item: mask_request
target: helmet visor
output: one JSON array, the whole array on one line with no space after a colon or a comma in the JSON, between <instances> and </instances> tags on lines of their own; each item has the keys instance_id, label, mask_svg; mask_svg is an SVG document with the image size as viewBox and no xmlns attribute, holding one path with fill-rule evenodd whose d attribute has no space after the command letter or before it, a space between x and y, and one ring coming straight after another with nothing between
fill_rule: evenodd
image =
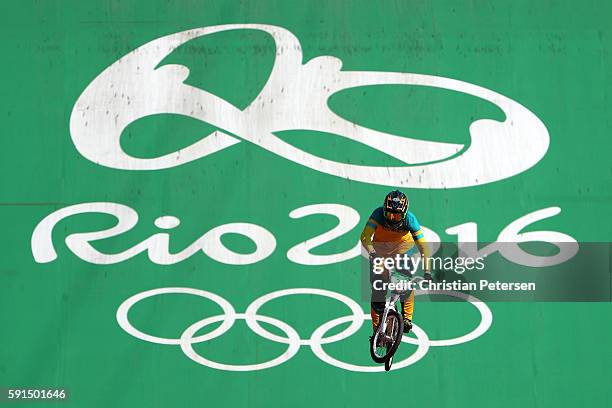
<instances>
[{"instance_id":1,"label":"helmet visor","mask_svg":"<svg viewBox=\"0 0 612 408\"><path fill-rule=\"evenodd\" d=\"M403 219L404 218L404 214L405 213L384 211L384 217L390 221L399 221Z\"/></svg>"}]
</instances>

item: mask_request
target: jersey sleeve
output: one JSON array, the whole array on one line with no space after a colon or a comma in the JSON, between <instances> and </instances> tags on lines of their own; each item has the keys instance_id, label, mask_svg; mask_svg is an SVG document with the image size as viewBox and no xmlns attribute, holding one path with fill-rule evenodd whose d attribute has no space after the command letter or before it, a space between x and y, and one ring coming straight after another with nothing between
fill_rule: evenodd
<instances>
[{"instance_id":1,"label":"jersey sleeve","mask_svg":"<svg viewBox=\"0 0 612 408\"><path fill-rule=\"evenodd\" d=\"M416 240L420 239L424 237L422 229L416 217L413 213L409 212L408 213L406 219L408 229L411 234L415 240Z\"/></svg>"},{"instance_id":2,"label":"jersey sleeve","mask_svg":"<svg viewBox=\"0 0 612 408\"><path fill-rule=\"evenodd\" d=\"M366 226L371 228L375 230L377 228L378 224L375 220L370 217L367 222L366 225Z\"/></svg>"},{"instance_id":3,"label":"jersey sleeve","mask_svg":"<svg viewBox=\"0 0 612 408\"><path fill-rule=\"evenodd\" d=\"M425 259L423 266L425 273L429 273L430 269L430 264L427 260L431 253L429 245L424 236L423 230L414 214L408 212L407 217L407 225L410 232L413 237L416 244L421 254Z\"/></svg>"},{"instance_id":4,"label":"jersey sleeve","mask_svg":"<svg viewBox=\"0 0 612 408\"><path fill-rule=\"evenodd\" d=\"M373 252L374 250L372 243L372 238L376 230L380 224L380 216L379 212L380 208L375 209L368 219L360 237L362 244L368 252Z\"/></svg>"}]
</instances>

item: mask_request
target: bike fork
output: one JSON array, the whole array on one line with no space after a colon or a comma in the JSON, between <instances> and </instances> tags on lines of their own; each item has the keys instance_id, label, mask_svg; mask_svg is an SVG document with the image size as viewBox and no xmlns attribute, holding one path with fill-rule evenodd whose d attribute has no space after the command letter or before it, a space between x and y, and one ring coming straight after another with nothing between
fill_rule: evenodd
<instances>
[{"instance_id":1,"label":"bike fork","mask_svg":"<svg viewBox=\"0 0 612 408\"><path fill-rule=\"evenodd\" d=\"M381 317L380 325L382 325L381 329L381 333L384 335L386 332L387 319L388 313L390 309L395 307L395 303L397 300L395 296L390 297L392 298L387 299L383 313Z\"/></svg>"}]
</instances>

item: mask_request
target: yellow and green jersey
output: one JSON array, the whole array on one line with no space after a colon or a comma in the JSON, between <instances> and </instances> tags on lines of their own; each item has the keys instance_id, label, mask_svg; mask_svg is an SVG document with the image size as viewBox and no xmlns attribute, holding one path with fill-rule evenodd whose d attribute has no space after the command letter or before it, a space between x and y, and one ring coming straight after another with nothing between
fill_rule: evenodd
<instances>
[{"instance_id":1,"label":"yellow and green jersey","mask_svg":"<svg viewBox=\"0 0 612 408\"><path fill-rule=\"evenodd\" d=\"M370 252L374 251L380 256L387 256L397 254L402 254L411 251L415 251L415 242L421 254L428 256L429 253L423 231L416 217L412 212L408 211L405 218L398 225L391 225L384 217L382 207L378 207L373 211L368 220L361 235L361 241L365 248Z\"/></svg>"}]
</instances>

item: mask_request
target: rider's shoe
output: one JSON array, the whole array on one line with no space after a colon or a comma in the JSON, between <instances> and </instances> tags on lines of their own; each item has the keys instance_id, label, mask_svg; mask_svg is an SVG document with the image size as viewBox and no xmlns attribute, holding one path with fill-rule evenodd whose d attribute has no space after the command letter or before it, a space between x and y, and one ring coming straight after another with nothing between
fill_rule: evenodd
<instances>
[{"instance_id":1,"label":"rider's shoe","mask_svg":"<svg viewBox=\"0 0 612 408\"><path fill-rule=\"evenodd\" d=\"M412 322L410 319L404 318L404 334L408 334L412 328Z\"/></svg>"}]
</instances>

